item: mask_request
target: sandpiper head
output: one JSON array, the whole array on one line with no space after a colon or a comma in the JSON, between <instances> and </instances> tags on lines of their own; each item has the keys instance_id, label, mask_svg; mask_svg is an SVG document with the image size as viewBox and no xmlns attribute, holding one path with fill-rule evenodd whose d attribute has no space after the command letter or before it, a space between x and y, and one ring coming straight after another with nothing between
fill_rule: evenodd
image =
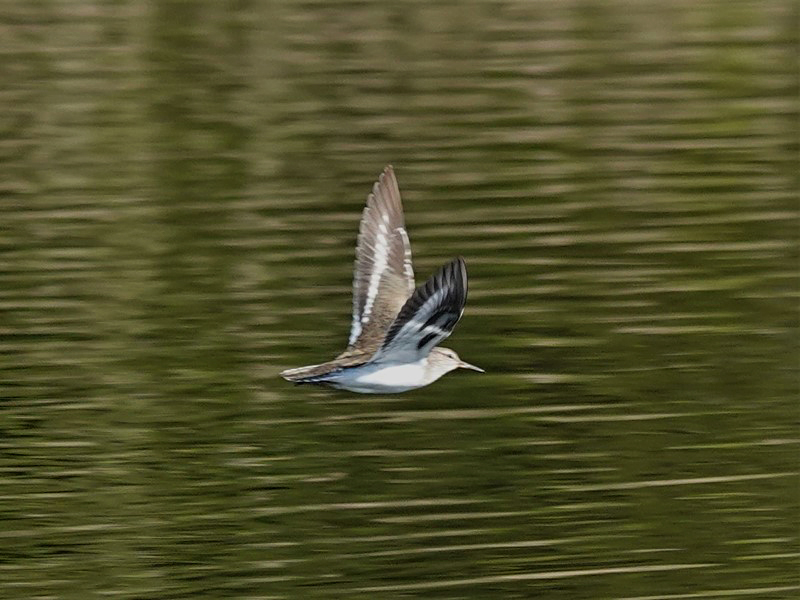
<instances>
[{"instance_id":1,"label":"sandpiper head","mask_svg":"<svg viewBox=\"0 0 800 600\"><path fill-rule=\"evenodd\" d=\"M484 370L476 366L466 362L460 359L456 352L450 349L442 347L435 347L431 352L429 356L430 363L436 371L440 371L443 374L456 369L461 368L473 370L480 372L484 372Z\"/></svg>"}]
</instances>

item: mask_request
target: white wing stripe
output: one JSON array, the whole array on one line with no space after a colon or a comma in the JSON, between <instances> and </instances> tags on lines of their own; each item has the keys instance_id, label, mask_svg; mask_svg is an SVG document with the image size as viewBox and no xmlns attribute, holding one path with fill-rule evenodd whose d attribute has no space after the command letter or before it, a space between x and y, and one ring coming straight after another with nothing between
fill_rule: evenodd
<instances>
[{"instance_id":1,"label":"white wing stripe","mask_svg":"<svg viewBox=\"0 0 800 600\"><path fill-rule=\"evenodd\" d=\"M384 218L380 224L374 251L374 260L372 270L370 274L368 289L363 311L360 320L360 324L362 325L368 322L376 298L379 291L381 279L384 271L387 267L388 263L389 246L387 232L386 217L384 214Z\"/></svg>"},{"instance_id":2,"label":"white wing stripe","mask_svg":"<svg viewBox=\"0 0 800 600\"><path fill-rule=\"evenodd\" d=\"M408 293L409 297L413 293L415 286L412 260L409 237L406 231L402 226L395 229L399 234L403 240L404 252L404 272L408 285Z\"/></svg>"},{"instance_id":3,"label":"white wing stripe","mask_svg":"<svg viewBox=\"0 0 800 600\"><path fill-rule=\"evenodd\" d=\"M352 345L359 336L361 332L361 326L360 322L358 318L357 311L354 309L350 336L348 341L348 345Z\"/></svg>"}]
</instances>

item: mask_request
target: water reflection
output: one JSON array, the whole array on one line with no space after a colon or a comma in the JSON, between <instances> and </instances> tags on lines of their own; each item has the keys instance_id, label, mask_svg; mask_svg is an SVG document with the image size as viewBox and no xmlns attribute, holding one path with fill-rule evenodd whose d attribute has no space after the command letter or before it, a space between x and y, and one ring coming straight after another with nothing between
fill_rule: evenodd
<instances>
[{"instance_id":1,"label":"water reflection","mask_svg":"<svg viewBox=\"0 0 800 600\"><path fill-rule=\"evenodd\" d=\"M259 5L236 7L211 2L130 3L119 9L11 1L1 44L8 84L0 97L5 135L0 278L3 344L2 413L3 596L17 597L111 594L123 597L452 597L645 598L794 597L797 593L797 337L796 18L786 2L569 3L555 2ZM336 353L348 328L352 252L365 188L390 161L400 177L419 274L460 253L470 264L470 302L452 346L488 370L481 378L455 376L407 395L375 398L289 386L275 376L282 368Z\"/></svg>"}]
</instances>

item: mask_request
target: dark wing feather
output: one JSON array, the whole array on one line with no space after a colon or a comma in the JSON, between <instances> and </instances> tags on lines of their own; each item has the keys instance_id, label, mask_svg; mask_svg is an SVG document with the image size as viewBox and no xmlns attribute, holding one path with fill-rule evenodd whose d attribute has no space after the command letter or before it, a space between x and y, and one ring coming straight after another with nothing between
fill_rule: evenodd
<instances>
[{"instance_id":1,"label":"dark wing feather","mask_svg":"<svg viewBox=\"0 0 800 600\"><path fill-rule=\"evenodd\" d=\"M432 348L448 337L461 317L466 302L467 292L467 274L464 259L459 257L442 267L424 284L418 287L402 308L387 332L383 345L375 356L376 360L414 361L427 355Z\"/></svg>"}]
</instances>

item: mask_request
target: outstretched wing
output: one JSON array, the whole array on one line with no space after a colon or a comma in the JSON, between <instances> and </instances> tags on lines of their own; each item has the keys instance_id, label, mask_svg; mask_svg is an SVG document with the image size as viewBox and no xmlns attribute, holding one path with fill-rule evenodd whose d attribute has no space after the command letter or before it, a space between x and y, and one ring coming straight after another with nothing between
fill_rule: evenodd
<instances>
[{"instance_id":1,"label":"outstretched wing","mask_svg":"<svg viewBox=\"0 0 800 600\"><path fill-rule=\"evenodd\" d=\"M389 329L381 348L373 359L395 360L406 362L414 361L425 356L451 333L463 313L467 295L467 274L464 259L459 257L442 267L424 284L417 288L411 297L407 300Z\"/></svg>"},{"instance_id":2,"label":"outstretched wing","mask_svg":"<svg viewBox=\"0 0 800 600\"><path fill-rule=\"evenodd\" d=\"M374 186L362 215L357 245L353 287L353 315L348 349L378 349L388 329L407 299L414 290L414 278L409 240L405 229L404 218L399 189L392 166L387 166Z\"/></svg>"}]
</instances>

